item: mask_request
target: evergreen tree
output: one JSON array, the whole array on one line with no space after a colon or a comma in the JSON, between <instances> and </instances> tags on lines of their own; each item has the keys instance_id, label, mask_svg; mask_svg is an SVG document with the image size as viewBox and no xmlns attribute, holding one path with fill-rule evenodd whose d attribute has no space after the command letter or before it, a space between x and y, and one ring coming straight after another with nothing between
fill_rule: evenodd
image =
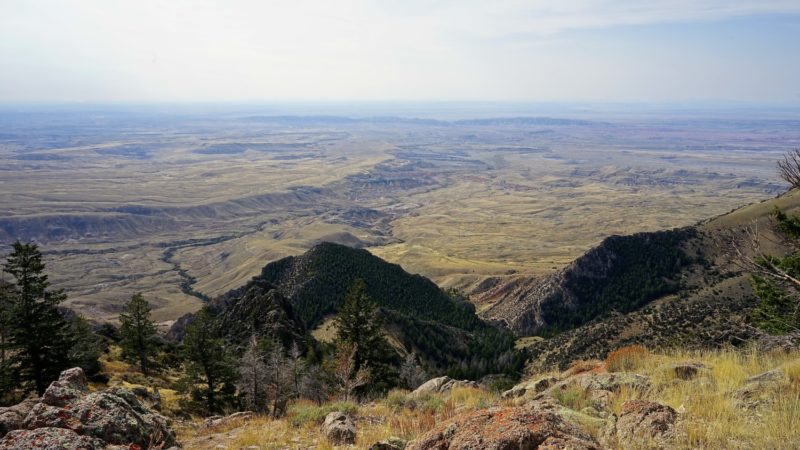
<instances>
[{"instance_id":1,"label":"evergreen tree","mask_svg":"<svg viewBox=\"0 0 800 450\"><path fill-rule=\"evenodd\" d=\"M100 338L92 330L87 320L80 316L77 316L69 322L70 328L70 333L73 340L73 345L69 352L70 365L82 367L87 376L91 377L100 373L102 368L99 361L102 351Z\"/></svg>"},{"instance_id":2,"label":"evergreen tree","mask_svg":"<svg viewBox=\"0 0 800 450\"><path fill-rule=\"evenodd\" d=\"M12 287L4 282L0 280L0 405L4 404L8 393L16 386L16 379L10 359L10 345L11 341L10 330L10 309L12 302Z\"/></svg>"},{"instance_id":3,"label":"evergreen tree","mask_svg":"<svg viewBox=\"0 0 800 450\"><path fill-rule=\"evenodd\" d=\"M25 389L34 388L39 395L43 394L49 383L57 378L60 372L71 365L70 351L75 342L68 322L59 311L57 307L66 297L62 290L48 290L50 284L44 272L45 266L42 260L42 256L35 244L24 244L18 241L13 246L13 251L8 257L3 270L15 277L16 283L8 313L7 326L10 339L10 363L18 369L19 380L27 385Z\"/></svg>"},{"instance_id":4,"label":"evergreen tree","mask_svg":"<svg viewBox=\"0 0 800 450\"><path fill-rule=\"evenodd\" d=\"M191 408L212 414L221 412L224 407L232 402L235 391L235 383L238 378L224 341L218 337L215 331L215 320L209 311L204 308L196 314L192 323L187 326L186 333L183 343L183 352L186 363L186 375L184 379L184 384L191 393L192 401Z\"/></svg>"},{"instance_id":5,"label":"evergreen tree","mask_svg":"<svg viewBox=\"0 0 800 450\"><path fill-rule=\"evenodd\" d=\"M363 280L357 279L346 294L335 319L335 324L337 332L337 346L350 345L353 350L354 373L358 373L363 368L368 368L371 375L370 382L375 390L385 390L396 384L397 375L390 365L396 355L389 345L383 334L382 327L383 323L380 317L377 304L367 293L365 284Z\"/></svg>"},{"instance_id":6,"label":"evergreen tree","mask_svg":"<svg viewBox=\"0 0 800 450\"><path fill-rule=\"evenodd\" d=\"M125 312L120 315L121 326L120 330L122 353L124 359L138 363L141 371L145 376L149 375L151 360L156 350L156 328L150 317L150 305L141 294L137 292L125 306Z\"/></svg>"}]
</instances>

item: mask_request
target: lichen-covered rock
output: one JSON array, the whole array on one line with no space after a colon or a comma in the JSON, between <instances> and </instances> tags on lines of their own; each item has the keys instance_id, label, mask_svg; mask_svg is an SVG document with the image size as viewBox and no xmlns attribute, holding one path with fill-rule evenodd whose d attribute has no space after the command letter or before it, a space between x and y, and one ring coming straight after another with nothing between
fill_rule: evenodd
<instances>
[{"instance_id":1,"label":"lichen-covered rock","mask_svg":"<svg viewBox=\"0 0 800 450\"><path fill-rule=\"evenodd\" d=\"M144 447L153 442L163 442L169 446L175 443L174 433L170 430L168 420L162 416L146 409L131 392L120 388L103 392L91 393L68 404L66 408L59 408L40 403L34 407L26 418L25 423L26 428L54 427L70 429L81 434L98 438L110 444L136 444Z\"/></svg>"},{"instance_id":2,"label":"lichen-covered rock","mask_svg":"<svg viewBox=\"0 0 800 450\"><path fill-rule=\"evenodd\" d=\"M460 415L439 425L408 445L408 450L524 450L566 448L577 450L595 450L600 448L593 439L579 428L553 413L532 411L518 407L507 408L497 407Z\"/></svg>"},{"instance_id":3,"label":"lichen-covered rock","mask_svg":"<svg viewBox=\"0 0 800 450\"><path fill-rule=\"evenodd\" d=\"M41 402L47 405L58 407L64 406L83 395L88 391L88 387L87 380L83 371L81 368L73 368L63 371L60 375L59 379L51 383L44 393Z\"/></svg>"},{"instance_id":4,"label":"lichen-covered rock","mask_svg":"<svg viewBox=\"0 0 800 450\"><path fill-rule=\"evenodd\" d=\"M102 450L106 448L106 444L101 440L94 438L80 435L74 431L62 428L45 427L32 430L15 430L10 432L0 440L0 450Z\"/></svg>"},{"instance_id":5,"label":"lichen-covered rock","mask_svg":"<svg viewBox=\"0 0 800 450\"><path fill-rule=\"evenodd\" d=\"M424 383L412 392L412 395L419 395L429 393L446 393L451 391L452 389L464 387L479 388L479 386L477 382L466 380L456 380L446 376L434 378Z\"/></svg>"},{"instance_id":6,"label":"lichen-covered rock","mask_svg":"<svg viewBox=\"0 0 800 450\"><path fill-rule=\"evenodd\" d=\"M644 375L629 373L599 373L595 374L582 374L574 378L575 383L584 389L591 391L604 391L617 392L622 387L633 389L642 390L646 389L649 385L649 378Z\"/></svg>"},{"instance_id":7,"label":"lichen-covered rock","mask_svg":"<svg viewBox=\"0 0 800 450\"><path fill-rule=\"evenodd\" d=\"M502 398L516 398L531 394L537 394L542 392L547 389L558 381L558 379L554 377L547 377L519 384L513 387L513 388L502 393Z\"/></svg>"},{"instance_id":8,"label":"lichen-covered rock","mask_svg":"<svg viewBox=\"0 0 800 450\"><path fill-rule=\"evenodd\" d=\"M774 401L778 392L787 381L787 378L783 371L775 369L756 375L745 380L744 386L732 392L732 396L735 402L741 407L748 409L756 409Z\"/></svg>"},{"instance_id":9,"label":"lichen-covered rock","mask_svg":"<svg viewBox=\"0 0 800 450\"><path fill-rule=\"evenodd\" d=\"M85 376L80 368L65 370L59 378L48 387L41 401L31 407L22 422L22 428L32 432L41 429L59 429L71 432L79 436L100 441L104 446L119 445L127 447L135 446L146 448L156 445L167 447L176 444L174 432L170 428L168 419L145 406L133 392L122 388L111 388L102 392L88 393ZM48 432L47 436L57 436L70 437L68 432ZM28 448L50 448L33 446Z\"/></svg>"},{"instance_id":10,"label":"lichen-covered rock","mask_svg":"<svg viewBox=\"0 0 800 450\"><path fill-rule=\"evenodd\" d=\"M390 437L386 439L378 442L374 444L370 447L370 450L404 450L406 446L406 441L397 437Z\"/></svg>"},{"instance_id":11,"label":"lichen-covered rock","mask_svg":"<svg viewBox=\"0 0 800 450\"><path fill-rule=\"evenodd\" d=\"M230 424L238 422L245 422L255 417L255 413L246 411L244 412L237 412L232 414L228 416L213 416L206 418L203 424L203 427L208 428L213 428Z\"/></svg>"},{"instance_id":12,"label":"lichen-covered rock","mask_svg":"<svg viewBox=\"0 0 800 450\"><path fill-rule=\"evenodd\" d=\"M323 426L323 430L326 437L329 441L335 445L339 445L354 444L356 436L356 428L351 418L345 413L336 411L328 414L325 419Z\"/></svg>"},{"instance_id":13,"label":"lichen-covered rock","mask_svg":"<svg viewBox=\"0 0 800 450\"><path fill-rule=\"evenodd\" d=\"M639 443L647 441L665 442L672 436L674 424L677 417L676 411L668 406L643 400L634 400L623 403L620 415L616 423L616 438L624 447L626 443Z\"/></svg>"},{"instance_id":14,"label":"lichen-covered rock","mask_svg":"<svg viewBox=\"0 0 800 450\"><path fill-rule=\"evenodd\" d=\"M30 411L39 401L38 399L28 399L16 405L8 407L0 407L0 438L1 438L10 431L22 428L24 420L27 415Z\"/></svg>"}]
</instances>

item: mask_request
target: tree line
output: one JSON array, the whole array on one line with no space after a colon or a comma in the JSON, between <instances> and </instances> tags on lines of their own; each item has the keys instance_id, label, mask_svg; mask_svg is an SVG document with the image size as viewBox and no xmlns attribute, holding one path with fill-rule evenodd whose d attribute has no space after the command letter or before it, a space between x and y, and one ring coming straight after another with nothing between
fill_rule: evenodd
<instances>
[{"instance_id":1,"label":"tree line","mask_svg":"<svg viewBox=\"0 0 800 450\"><path fill-rule=\"evenodd\" d=\"M121 358L134 365L146 379L163 371L176 370L182 375L176 386L185 395L180 406L188 414L213 414L236 409L244 409L279 416L285 413L288 401L304 398L320 403L335 397L352 400L397 386L414 388L425 381L427 375L414 354L410 353L400 362L384 336L378 306L368 294L363 280L356 280L345 295L336 318L336 338L332 344L319 344L319 348L302 349L295 342L287 346L275 336L251 336L244 348L223 336L218 327L217 318L208 307L201 308L187 327L183 341L178 345L166 342L158 334L149 303L141 293L134 294L124 307L118 328L104 324L93 331L87 321L61 306L67 298L63 291L51 288L41 253L36 245L16 242L3 267L3 272L14 280L0 283L0 404L11 404L31 393L39 395L67 368L81 366L89 376L104 382L99 360L110 344L119 345Z\"/></svg>"}]
</instances>

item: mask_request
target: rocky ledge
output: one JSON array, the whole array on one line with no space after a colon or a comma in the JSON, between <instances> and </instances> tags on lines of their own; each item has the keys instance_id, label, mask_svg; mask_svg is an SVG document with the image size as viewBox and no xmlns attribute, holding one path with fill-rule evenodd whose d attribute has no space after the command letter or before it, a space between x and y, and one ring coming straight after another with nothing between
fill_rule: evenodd
<instances>
[{"instance_id":1,"label":"rocky ledge","mask_svg":"<svg viewBox=\"0 0 800 450\"><path fill-rule=\"evenodd\" d=\"M112 388L98 392L89 392L87 381L82 369L74 368L62 372L58 380L51 384L40 399L27 400L15 406L0 409L0 450L13 450L32 449L47 450L66 449L107 450L165 448L176 445L176 438L167 418L150 409L134 392L121 388Z\"/></svg>"}]
</instances>

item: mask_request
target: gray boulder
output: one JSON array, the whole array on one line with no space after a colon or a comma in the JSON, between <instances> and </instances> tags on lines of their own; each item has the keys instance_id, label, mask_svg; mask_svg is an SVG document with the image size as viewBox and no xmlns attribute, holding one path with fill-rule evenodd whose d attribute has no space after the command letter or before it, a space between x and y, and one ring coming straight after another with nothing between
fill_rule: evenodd
<instances>
[{"instance_id":1,"label":"gray boulder","mask_svg":"<svg viewBox=\"0 0 800 450\"><path fill-rule=\"evenodd\" d=\"M326 437L329 441L335 445L349 445L355 443L356 433L356 428L354 423L348 415L342 412L336 411L328 414L325 419L323 426L323 430Z\"/></svg>"},{"instance_id":2,"label":"gray boulder","mask_svg":"<svg viewBox=\"0 0 800 450\"><path fill-rule=\"evenodd\" d=\"M616 434L618 442L624 446L647 442L656 443L664 446L673 435L673 430L677 415L676 411L668 406L643 400L634 400L623 403L621 413L616 423Z\"/></svg>"},{"instance_id":3,"label":"gray boulder","mask_svg":"<svg viewBox=\"0 0 800 450\"><path fill-rule=\"evenodd\" d=\"M16 405L8 407L0 407L0 439L10 431L22 428L24 420L27 415L30 411L39 401L39 399L28 399Z\"/></svg>"},{"instance_id":4,"label":"gray boulder","mask_svg":"<svg viewBox=\"0 0 800 450\"><path fill-rule=\"evenodd\" d=\"M466 380L456 380L446 376L429 379L410 394L415 396L430 393L446 393L451 391L452 389L464 387L479 388L479 386L477 382Z\"/></svg>"},{"instance_id":5,"label":"gray boulder","mask_svg":"<svg viewBox=\"0 0 800 450\"><path fill-rule=\"evenodd\" d=\"M79 398L88 392L88 383L82 368L73 368L63 371L58 380L52 382L45 392L42 398L42 402L46 405L57 407L62 407Z\"/></svg>"},{"instance_id":6,"label":"gray boulder","mask_svg":"<svg viewBox=\"0 0 800 450\"><path fill-rule=\"evenodd\" d=\"M74 431L62 428L45 427L32 430L15 430L8 433L0 442L0 450L73 450L102 450L106 448L106 444L101 440L94 438L80 435Z\"/></svg>"},{"instance_id":7,"label":"gray boulder","mask_svg":"<svg viewBox=\"0 0 800 450\"><path fill-rule=\"evenodd\" d=\"M546 377L535 380L519 384L508 390L502 393L502 397L508 399L522 397L529 394L539 394L558 382L558 379L554 377Z\"/></svg>"},{"instance_id":8,"label":"gray boulder","mask_svg":"<svg viewBox=\"0 0 800 450\"><path fill-rule=\"evenodd\" d=\"M397 437L390 437L386 439L378 442L374 444L370 447L370 450L404 450L407 444L406 441Z\"/></svg>"},{"instance_id":9,"label":"gray boulder","mask_svg":"<svg viewBox=\"0 0 800 450\"><path fill-rule=\"evenodd\" d=\"M63 372L58 380L49 386L42 399L30 407L18 428L22 428L19 433L8 433L0 442L0 449L7 448L95 448L88 444L102 443L102 447L117 445L128 447L137 446L141 448L156 446L168 447L177 444L168 419L145 406L133 392L120 388L110 388L105 391L89 393L82 369L74 368ZM75 442L76 446L49 447L50 442ZM25 447L19 447L18 442L42 443Z\"/></svg>"}]
</instances>

